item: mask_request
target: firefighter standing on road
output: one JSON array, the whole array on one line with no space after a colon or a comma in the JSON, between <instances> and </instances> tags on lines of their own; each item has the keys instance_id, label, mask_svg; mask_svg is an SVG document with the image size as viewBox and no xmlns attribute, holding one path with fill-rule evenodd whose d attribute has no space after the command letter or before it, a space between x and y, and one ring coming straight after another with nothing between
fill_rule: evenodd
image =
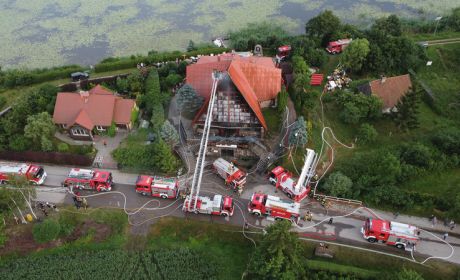
<instances>
[{"instance_id":1,"label":"firefighter standing on road","mask_svg":"<svg viewBox=\"0 0 460 280\"><path fill-rule=\"evenodd\" d=\"M238 195L240 198L243 191L243 188L240 186L237 187Z\"/></svg>"}]
</instances>

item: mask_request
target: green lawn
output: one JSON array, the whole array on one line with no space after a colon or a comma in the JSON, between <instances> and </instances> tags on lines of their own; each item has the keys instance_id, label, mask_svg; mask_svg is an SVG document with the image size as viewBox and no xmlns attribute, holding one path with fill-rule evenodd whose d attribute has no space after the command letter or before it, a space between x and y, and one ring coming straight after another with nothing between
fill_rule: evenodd
<instances>
[{"instance_id":1,"label":"green lawn","mask_svg":"<svg viewBox=\"0 0 460 280\"><path fill-rule=\"evenodd\" d=\"M455 38L460 38L460 32L448 31L444 32L437 32L436 34L432 33L420 34L407 34L407 36L415 41L422 41L437 40Z\"/></svg>"}]
</instances>

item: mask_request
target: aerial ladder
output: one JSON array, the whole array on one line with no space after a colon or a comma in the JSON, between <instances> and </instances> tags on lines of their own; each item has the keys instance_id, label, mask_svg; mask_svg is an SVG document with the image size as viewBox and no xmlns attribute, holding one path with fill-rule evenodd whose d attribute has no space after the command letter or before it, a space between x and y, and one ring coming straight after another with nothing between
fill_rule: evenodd
<instances>
[{"instance_id":1,"label":"aerial ladder","mask_svg":"<svg viewBox=\"0 0 460 280\"><path fill-rule=\"evenodd\" d=\"M205 161L207 147L209 135L212 119L213 107L215 102L218 83L222 78L222 73L218 71L213 71L212 76L213 81L212 86L209 103L208 105L206 118L204 123L203 132L201 139L200 146L198 154L191 187L189 196L191 200L195 199L193 203L188 203L187 208L188 206L187 212L197 212L197 202L199 197L200 189Z\"/></svg>"}]
</instances>

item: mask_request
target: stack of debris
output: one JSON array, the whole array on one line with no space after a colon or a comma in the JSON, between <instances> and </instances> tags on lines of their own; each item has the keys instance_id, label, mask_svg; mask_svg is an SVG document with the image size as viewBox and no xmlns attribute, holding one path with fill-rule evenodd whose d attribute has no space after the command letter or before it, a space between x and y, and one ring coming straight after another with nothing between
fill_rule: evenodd
<instances>
[{"instance_id":1,"label":"stack of debris","mask_svg":"<svg viewBox=\"0 0 460 280\"><path fill-rule=\"evenodd\" d=\"M337 69L335 69L331 76L328 76L327 89L329 91L334 91L336 88L341 89L344 87L348 87L351 81L352 81L346 74L345 70Z\"/></svg>"}]
</instances>

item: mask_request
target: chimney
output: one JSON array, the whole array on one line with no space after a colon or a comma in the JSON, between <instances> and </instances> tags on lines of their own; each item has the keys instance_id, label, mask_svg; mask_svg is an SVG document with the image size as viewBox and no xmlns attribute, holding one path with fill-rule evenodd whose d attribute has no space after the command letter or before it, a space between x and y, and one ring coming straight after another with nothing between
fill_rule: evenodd
<instances>
[{"instance_id":1,"label":"chimney","mask_svg":"<svg viewBox=\"0 0 460 280\"><path fill-rule=\"evenodd\" d=\"M385 75L381 75L381 84L385 83L386 79L386 76Z\"/></svg>"},{"instance_id":2,"label":"chimney","mask_svg":"<svg viewBox=\"0 0 460 280\"><path fill-rule=\"evenodd\" d=\"M86 103L88 102L89 95L89 92L87 91L80 91L80 93L79 93L81 98L85 101L83 102Z\"/></svg>"}]
</instances>

